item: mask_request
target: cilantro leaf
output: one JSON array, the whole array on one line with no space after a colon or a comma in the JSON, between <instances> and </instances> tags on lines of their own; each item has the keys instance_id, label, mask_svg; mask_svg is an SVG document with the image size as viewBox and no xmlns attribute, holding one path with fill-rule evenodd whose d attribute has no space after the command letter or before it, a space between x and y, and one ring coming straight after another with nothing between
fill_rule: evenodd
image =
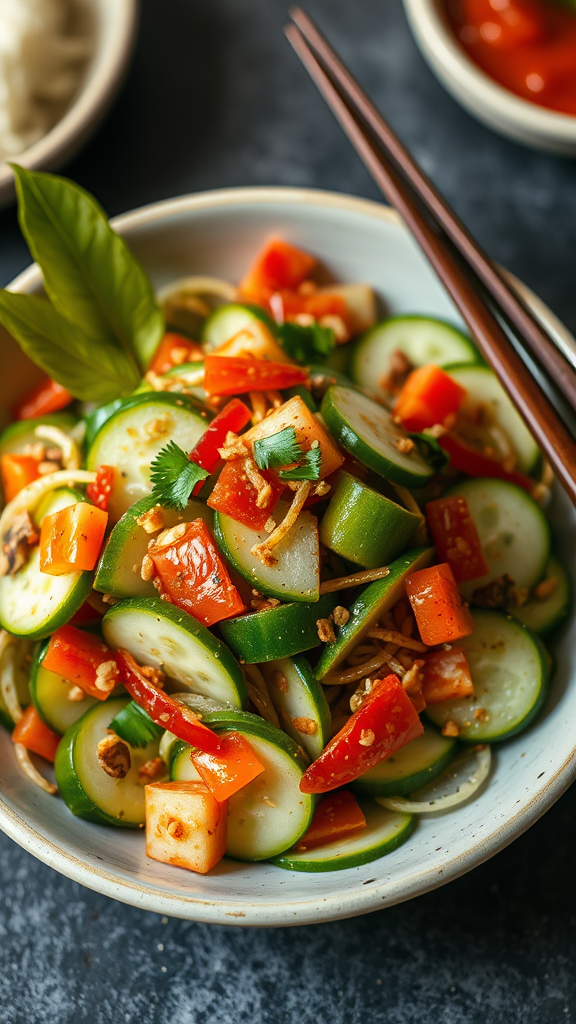
<instances>
[{"instance_id":1,"label":"cilantro leaf","mask_svg":"<svg viewBox=\"0 0 576 1024\"><path fill-rule=\"evenodd\" d=\"M336 344L334 331L330 328L323 327L316 322L308 326L287 322L278 327L278 338L284 350L293 358L306 365L321 361L329 356Z\"/></svg>"},{"instance_id":2,"label":"cilantro leaf","mask_svg":"<svg viewBox=\"0 0 576 1024\"><path fill-rule=\"evenodd\" d=\"M450 460L448 455L440 445L437 439L431 435L424 433L409 433L409 437L414 441L420 454L429 462L435 472L439 472L447 465Z\"/></svg>"},{"instance_id":3,"label":"cilantro leaf","mask_svg":"<svg viewBox=\"0 0 576 1024\"><path fill-rule=\"evenodd\" d=\"M313 481L319 479L322 458L320 446L310 449L305 455L303 464L291 470L280 471L278 475L282 480L308 480Z\"/></svg>"},{"instance_id":4,"label":"cilantro leaf","mask_svg":"<svg viewBox=\"0 0 576 1024\"><path fill-rule=\"evenodd\" d=\"M174 441L170 441L167 446L161 450L153 461L150 468L150 478L153 485L152 496L158 504L166 508L184 510L190 495L196 483L207 478L210 474L195 463L190 461L188 456Z\"/></svg>"},{"instance_id":5,"label":"cilantro leaf","mask_svg":"<svg viewBox=\"0 0 576 1024\"><path fill-rule=\"evenodd\" d=\"M302 460L303 456L302 450L297 440L294 427L287 427L275 434L256 440L253 445L253 456L258 467L263 470L276 468L289 465Z\"/></svg>"}]
</instances>

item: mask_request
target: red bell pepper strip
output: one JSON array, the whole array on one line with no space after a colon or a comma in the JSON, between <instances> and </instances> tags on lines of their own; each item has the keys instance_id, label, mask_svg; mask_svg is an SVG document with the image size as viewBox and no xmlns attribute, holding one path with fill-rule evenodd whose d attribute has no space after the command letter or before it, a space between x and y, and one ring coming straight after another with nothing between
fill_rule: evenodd
<instances>
[{"instance_id":1,"label":"red bell pepper strip","mask_svg":"<svg viewBox=\"0 0 576 1024\"><path fill-rule=\"evenodd\" d=\"M518 486L531 493L534 487L534 481L527 476L515 470L509 471L504 468L501 463L480 453L472 447L448 433L438 439L440 445L449 456L452 467L460 472L473 477L493 477L507 481Z\"/></svg>"},{"instance_id":2,"label":"red bell pepper strip","mask_svg":"<svg viewBox=\"0 0 576 1024\"><path fill-rule=\"evenodd\" d=\"M5 500L9 502L26 486L39 477L39 460L31 456L13 453L3 453L0 457L0 471Z\"/></svg>"},{"instance_id":3,"label":"red bell pepper strip","mask_svg":"<svg viewBox=\"0 0 576 1024\"><path fill-rule=\"evenodd\" d=\"M457 583L480 578L489 571L483 553L477 530L465 498L456 496L441 498L426 504L426 513L428 524L440 561L449 563Z\"/></svg>"},{"instance_id":4,"label":"red bell pepper strip","mask_svg":"<svg viewBox=\"0 0 576 1024\"><path fill-rule=\"evenodd\" d=\"M209 396L221 396L242 394L252 391L282 390L307 381L309 372L307 368L285 363L281 363L245 357L207 355L205 359L203 388Z\"/></svg>"},{"instance_id":5,"label":"red bell pepper strip","mask_svg":"<svg viewBox=\"0 0 576 1024\"><path fill-rule=\"evenodd\" d=\"M409 431L418 432L444 422L457 412L467 392L443 370L433 364L416 368L410 373L401 390L394 407L394 417Z\"/></svg>"},{"instance_id":6,"label":"red bell pepper strip","mask_svg":"<svg viewBox=\"0 0 576 1024\"><path fill-rule=\"evenodd\" d=\"M316 808L310 825L306 832L297 843L294 849L301 852L313 849L354 835L366 828L366 817L359 806L356 798L350 791L342 790L323 798Z\"/></svg>"},{"instance_id":7,"label":"red bell pepper strip","mask_svg":"<svg viewBox=\"0 0 576 1024\"><path fill-rule=\"evenodd\" d=\"M239 399L234 398L217 414L190 454L190 461L211 473L215 470L221 460L219 449L223 447L229 431L238 434L250 421L252 414L248 406ZM193 493L197 494L202 488L204 482L200 481L196 486Z\"/></svg>"},{"instance_id":8,"label":"red bell pepper strip","mask_svg":"<svg viewBox=\"0 0 576 1024\"><path fill-rule=\"evenodd\" d=\"M220 737L221 749L219 754L207 753L195 748L191 752L191 759L202 780L218 802L223 802L231 797L265 770L257 758L250 744L240 733L231 732Z\"/></svg>"},{"instance_id":9,"label":"red bell pepper strip","mask_svg":"<svg viewBox=\"0 0 576 1024\"><path fill-rule=\"evenodd\" d=\"M361 706L328 744L317 760L310 765L300 781L300 790L305 793L322 793L347 785L376 764L392 755L395 751L423 733L423 726L413 705L396 675L392 674L376 682Z\"/></svg>"},{"instance_id":10,"label":"red bell pepper strip","mask_svg":"<svg viewBox=\"0 0 576 1024\"><path fill-rule=\"evenodd\" d=\"M24 712L22 717L15 727L12 733L12 742L21 744L28 749L49 761L54 762L57 748L61 737L50 729L42 720L35 709L34 705L30 704Z\"/></svg>"},{"instance_id":11,"label":"red bell pepper strip","mask_svg":"<svg viewBox=\"0 0 576 1024\"><path fill-rule=\"evenodd\" d=\"M42 521L40 541L40 572L56 576L94 569L103 543L108 517L108 513L86 502L78 502L46 517Z\"/></svg>"},{"instance_id":12,"label":"red bell pepper strip","mask_svg":"<svg viewBox=\"0 0 576 1024\"><path fill-rule=\"evenodd\" d=\"M272 488L272 497L266 508L259 508L256 503L257 499L257 491L246 475L241 459L226 463L207 501L208 506L257 531L261 531L272 513L285 486L270 471L261 471L261 475L265 478Z\"/></svg>"},{"instance_id":13,"label":"red bell pepper strip","mask_svg":"<svg viewBox=\"0 0 576 1024\"><path fill-rule=\"evenodd\" d=\"M317 321L326 316L337 316L351 332L353 321L344 298L340 295L322 291L314 291L303 294L297 291L283 289L272 294L268 301L268 306L275 319L280 323L293 321L303 314Z\"/></svg>"},{"instance_id":14,"label":"red bell pepper strip","mask_svg":"<svg viewBox=\"0 0 576 1024\"><path fill-rule=\"evenodd\" d=\"M424 663L422 669L423 677L422 692L427 705L437 704L447 700L473 696L473 683L467 659L463 650L454 647L447 651L443 649L429 653L422 659Z\"/></svg>"},{"instance_id":15,"label":"red bell pepper strip","mask_svg":"<svg viewBox=\"0 0 576 1024\"><path fill-rule=\"evenodd\" d=\"M317 262L311 255L277 238L272 238L258 254L240 284L239 289L244 298L255 303L264 304L271 293L285 288L290 289L296 288L307 278Z\"/></svg>"},{"instance_id":16,"label":"red bell pepper strip","mask_svg":"<svg viewBox=\"0 0 576 1024\"><path fill-rule=\"evenodd\" d=\"M115 475L116 471L114 467L102 465L96 469L96 479L93 483L89 483L86 489L86 495L90 502L103 511L107 511Z\"/></svg>"},{"instance_id":17,"label":"red bell pepper strip","mask_svg":"<svg viewBox=\"0 0 576 1024\"><path fill-rule=\"evenodd\" d=\"M154 546L149 551L155 570L155 584L162 597L191 615L205 626L210 626L222 620L236 616L246 611L246 607L237 589L232 583L226 566L203 520L199 517L188 526L183 536L161 548Z\"/></svg>"},{"instance_id":18,"label":"red bell pepper strip","mask_svg":"<svg viewBox=\"0 0 576 1024\"><path fill-rule=\"evenodd\" d=\"M14 419L21 420L36 418L54 412L59 411L69 405L73 400L73 395L58 383L46 376L38 386L21 400L13 406L12 411Z\"/></svg>"},{"instance_id":19,"label":"red bell pepper strip","mask_svg":"<svg viewBox=\"0 0 576 1024\"><path fill-rule=\"evenodd\" d=\"M149 368L152 372L158 375L163 375L175 366L189 362L203 360L205 354L200 344L174 332L167 332L160 343Z\"/></svg>"},{"instance_id":20,"label":"red bell pepper strip","mask_svg":"<svg viewBox=\"0 0 576 1024\"><path fill-rule=\"evenodd\" d=\"M451 569L447 562L414 572L406 579L406 592L410 602L423 643L432 646L444 643L450 643L473 632L474 626L468 607L463 602Z\"/></svg>"},{"instance_id":21,"label":"red bell pepper strip","mask_svg":"<svg viewBox=\"0 0 576 1024\"><path fill-rule=\"evenodd\" d=\"M42 662L43 667L77 685L88 694L101 700L105 700L120 681L114 652L96 636L79 629L69 623L59 628L52 636Z\"/></svg>"}]
</instances>

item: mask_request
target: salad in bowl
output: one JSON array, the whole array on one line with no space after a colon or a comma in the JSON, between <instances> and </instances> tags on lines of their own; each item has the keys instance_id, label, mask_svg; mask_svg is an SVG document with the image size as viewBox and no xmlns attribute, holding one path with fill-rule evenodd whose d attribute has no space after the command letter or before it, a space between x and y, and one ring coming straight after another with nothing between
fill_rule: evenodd
<instances>
[{"instance_id":1,"label":"salad in bowl","mask_svg":"<svg viewBox=\"0 0 576 1024\"><path fill-rule=\"evenodd\" d=\"M406 842L420 816L451 810L490 785L491 748L529 726L545 703L553 662L543 642L569 613L571 582L554 552L546 511L552 476L530 433L469 337L447 322L422 316L381 317L378 297L366 283L330 282L314 254L277 238L266 239L240 282L197 276L174 281L156 295L145 272L90 195L63 178L16 169L22 229L43 275L46 296L0 292L0 321L47 376L14 410L14 421L0 437L0 468L5 504L0 520L0 715L14 742L14 755L32 783L61 798L74 815L105 826L140 829L150 859L205 875L225 857L307 872L332 871L370 862Z\"/></svg>"}]
</instances>

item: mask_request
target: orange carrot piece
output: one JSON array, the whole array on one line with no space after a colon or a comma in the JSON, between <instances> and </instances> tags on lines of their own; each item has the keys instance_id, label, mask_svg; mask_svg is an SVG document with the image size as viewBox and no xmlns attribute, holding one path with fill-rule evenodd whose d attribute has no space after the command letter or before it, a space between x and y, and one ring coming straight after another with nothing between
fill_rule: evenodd
<instances>
[{"instance_id":1,"label":"orange carrot piece","mask_svg":"<svg viewBox=\"0 0 576 1024\"><path fill-rule=\"evenodd\" d=\"M45 573L57 576L80 571L94 569L100 553L108 519L108 513L94 506L84 502L78 502L55 513L45 517L41 526L40 549L40 570Z\"/></svg>"},{"instance_id":2,"label":"orange carrot piece","mask_svg":"<svg viewBox=\"0 0 576 1024\"><path fill-rule=\"evenodd\" d=\"M432 646L443 643L449 643L474 632L474 624L467 605L462 602L452 571L447 563L415 571L406 581L406 592L410 602L423 643Z\"/></svg>"},{"instance_id":3,"label":"orange carrot piece","mask_svg":"<svg viewBox=\"0 0 576 1024\"><path fill-rule=\"evenodd\" d=\"M457 412L466 394L466 390L459 385L443 370L432 364L415 369L411 372L403 386L394 408L394 415L408 431L420 431L438 424L444 424L446 420Z\"/></svg>"},{"instance_id":4,"label":"orange carrot piece","mask_svg":"<svg viewBox=\"0 0 576 1024\"><path fill-rule=\"evenodd\" d=\"M308 829L295 846L295 851L307 851L350 836L363 830L366 826L365 816L358 804L356 797L350 791L342 790L327 795L317 806L310 825Z\"/></svg>"},{"instance_id":5,"label":"orange carrot piece","mask_svg":"<svg viewBox=\"0 0 576 1024\"><path fill-rule=\"evenodd\" d=\"M298 287L316 265L316 259L309 254L277 238L272 238L258 254L241 283L239 289L243 297L249 301L262 304L266 302L271 293L284 289L293 289Z\"/></svg>"},{"instance_id":6,"label":"orange carrot piece","mask_svg":"<svg viewBox=\"0 0 576 1024\"><path fill-rule=\"evenodd\" d=\"M41 719L34 706L30 704L12 732L12 739L14 743L20 743L29 750L43 757L49 761L54 762L56 751L61 737L52 731Z\"/></svg>"},{"instance_id":7,"label":"orange carrot piece","mask_svg":"<svg viewBox=\"0 0 576 1024\"><path fill-rule=\"evenodd\" d=\"M423 659L423 696L427 705L437 704L450 699L469 697L473 696L473 684L469 666L464 651L456 648L447 651L442 649L426 655Z\"/></svg>"},{"instance_id":8,"label":"orange carrot piece","mask_svg":"<svg viewBox=\"0 0 576 1024\"><path fill-rule=\"evenodd\" d=\"M38 478L40 474L38 470L39 461L31 456L11 453L5 453L0 456L0 470L5 499L9 502L26 486Z\"/></svg>"}]
</instances>

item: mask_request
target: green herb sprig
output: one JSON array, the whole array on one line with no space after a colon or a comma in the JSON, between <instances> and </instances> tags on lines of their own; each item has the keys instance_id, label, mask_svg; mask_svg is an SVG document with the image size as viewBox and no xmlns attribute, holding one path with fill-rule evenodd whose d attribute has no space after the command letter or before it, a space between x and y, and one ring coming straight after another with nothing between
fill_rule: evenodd
<instances>
[{"instance_id":1,"label":"green herb sprig","mask_svg":"<svg viewBox=\"0 0 576 1024\"><path fill-rule=\"evenodd\" d=\"M317 322L307 326L286 322L278 327L278 337L281 345L288 355L305 365L321 362L329 356L336 344L334 331L330 328L320 326Z\"/></svg>"},{"instance_id":2,"label":"green herb sprig","mask_svg":"<svg viewBox=\"0 0 576 1024\"><path fill-rule=\"evenodd\" d=\"M191 493L197 483L207 478L210 474L195 463L190 461L188 456L174 441L170 441L158 454L151 464L150 471L150 478L153 485L152 498L164 508L184 510L186 506Z\"/></svg>"},{"instance_id":3,"label":"green herb sprig","mask_svg":"<svg viewBox=\"0 0 576 1024\"><path fill-rule=\"evenodd\" d=\"M263 470L270 469L280 469L279 478L287 480L319 480L321 464L321 451L319 446L311 448L308 452L304 452L296 437L295 427L288 427L267 437L256 440L253 444L253 456L258 467ZM289 470L280 468L292 465L298 463L297 467Z\"/></svg>"}]
</instances>

